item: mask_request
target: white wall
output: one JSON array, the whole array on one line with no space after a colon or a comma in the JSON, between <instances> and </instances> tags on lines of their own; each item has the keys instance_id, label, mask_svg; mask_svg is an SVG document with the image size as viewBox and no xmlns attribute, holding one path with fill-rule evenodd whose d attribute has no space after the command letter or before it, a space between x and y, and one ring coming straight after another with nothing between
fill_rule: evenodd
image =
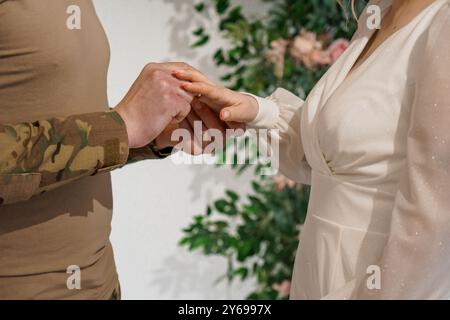
<instances>
[{"instance_id":1,"label":"white wall","mask_svg":"<svg viewBox=\"0 0 450 320\"><path fill-rule=\"evenodd\" d=\"M229 287L225 284L214 285L215 280L225 272L225 261L219 257L209 258L180 249L177 244L182 235L181 229L188 225L194 215L205 211L206 204L223 194L224 189L229 188L245 192L249 189L248 184L249 176L237 179L232 175L230 170L198 165L175 165L169 159L162 161L148 161L130 166L113 174L114 210L112 241L114 246L117 265L123 290L123 299L242 299L253 285L248 283L243 285L237 284ZM109 37L112 55L108 87L111 106L115 105L125 93L146 62L171 61L185 61L201 69L215 80L219 74L210 59L213 46L199 51L190 49L191 38L190 33L198 24L193 8L194 0L94 0L98 14ZM260 4L259 0L242 1L246 7L255 10L255 4ZM214 16L210 21L214 25ZM213 42L217 45L217 38Z\"/></svg>"}]
</instances>

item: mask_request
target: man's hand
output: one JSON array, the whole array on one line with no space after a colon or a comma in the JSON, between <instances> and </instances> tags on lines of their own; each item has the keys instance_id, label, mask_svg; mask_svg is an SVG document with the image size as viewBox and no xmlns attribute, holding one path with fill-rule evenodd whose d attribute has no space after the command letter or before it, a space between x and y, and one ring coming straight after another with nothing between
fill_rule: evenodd
<instances>
[{"instance_id":1,"label":"man's hand","mask_svg":"<svg viewBox=\"0 0 450 320\"><path fill-rule=\"evenodd\" d=\"M190 68L186 65L181 63L169 63L165 64L148 64L143 70L124 98L114 109L123 119L126 125L129 143L129 148L138 148L147 145L153 141L171 124L176 124L182 122L191 111L192 96L184 91L180 88L182 81L176 79L171 75L172 70Z\"/></svg>"},{"instance_id":2,"label":"man's hand","mask_svg":"<svg viewBox=\"0 0 450 320\"><path fill-rule=\"evenodd\" d=\"M220 120L218 115L207 106L199 101L198 99L194 99L191 105L192 109L185 120L177 124L171 124L155 139L155 144L159 149L163 149L167 147L176 147L185 151L189 150L191 154L197 155L202 154L207 146L216 141L212 137L207 138L208 130L213 129L219 130L223 138L222 145L225 145L226 130L227 126L224 122ZM173 135L176 130L186 130L189 134L190 139L186 140L174 140ZM194 130L196 121L201 123L200 129Z\"/></svg>"},{"instance_id":3,"label":"man's hand","mask_svg":"<svg viewBox=\"0 0 450 320\"><path fill-rule=\"evenodd\" d=\"M208 130L212 129L219 130L223 140L221 145L225 145L227 136L226 131L227 128L235 129L246 129L245 123L252 121L256 116L258 112L257 100L250 96L242 94L223 88L216 86L204 75L199 71L192 67L184 64L180 66L172 65L168 68L176 78L183 82L180 86L186 91L196 96L191 104L192 109L185 120L177 124L167 127L155 141L157 147L161 149L170 146L175 146L193 154L199 154L203 153L206 147L213 142L218 142L211 140L217 138L216 134L212 139L208 134ZM175 131L180 129L188 131L191 139L182 141L174 141L172 138ZM195 122L201 122L200 126L195 126Z\"/></svg>"}]
</instances>

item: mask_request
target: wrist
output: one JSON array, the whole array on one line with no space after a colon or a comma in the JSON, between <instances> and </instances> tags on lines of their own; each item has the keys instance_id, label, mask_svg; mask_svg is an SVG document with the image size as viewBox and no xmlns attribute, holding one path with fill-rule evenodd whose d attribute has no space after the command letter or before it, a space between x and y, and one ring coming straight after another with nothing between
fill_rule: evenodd
<instances>
[{"instance_id":1,"label":"wrist","mask_svg":"<svg viewBox=\"0 0 450 320\"><path fill-rule=\"evenodd\" d=\"M246 124L252 128L265 128L270 129L275 127L279 117L280 113L280 109L277 103L273 99L269 98L262 98L250 94L246 94L253 98L257 105L255 114L253 119Z\"/></svg>"},{"instance_id":2,"label":"wrist","mask_svg":"<svg viewBox=\"0 0 450 320\"><path fill-rule=\"evenodd\" d=\"M245 93L241 93L243 97L245 100L245 104L247 107L249 111L248 114L248 121L246 122L251 122L255 120L257 118L259 111L259 103L256 97L250 94Z\"/></svg>"},{"instance_id":3,"label":"wrist","mask_svg":"<svg viewBox=\"0 0 450 320\"><path fill-rule=\"evenodd\" d=\"M123 106L123 105L120 104L113 109L122 119L125 125L126 130L128 138L128 145L129 149L133 149L139 147L137 142L138 140L137 135L135 131L136 126L132 116L129 113Z\"/></svg>"},{"instance_id":4,"label":"wrist","mask_svg":"<svg viewBox=\"0 0 450 320\"><path fill-rule=\"evenodd\" d=\"M173 153L174 147L172 146L168 146L161 148L157 147L153 141L152 143L150 143L148 147L151 149L153 154L157 157L161 159L163 159L169 156Z\"/></svg>"},{"instance_id":5,"label":"wrist","mask_svg":"<svg viewBox=\"0 0 450 320\"><path fill-rule=\"evenodd\" d=\"M251 121L255 120L259 112L259 105L258 101L255 97L251 96L248 96L248 98L250 101L251 117Z\"/></svg>"}]
</instances>

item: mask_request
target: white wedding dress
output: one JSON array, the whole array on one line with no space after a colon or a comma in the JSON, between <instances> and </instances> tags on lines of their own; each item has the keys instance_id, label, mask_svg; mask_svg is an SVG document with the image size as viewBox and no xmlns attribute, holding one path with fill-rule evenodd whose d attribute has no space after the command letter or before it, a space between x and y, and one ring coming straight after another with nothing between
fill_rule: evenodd
<instances>
[{"instance_id":1,"label":"white wedding dress","mask_svg":"<svg viewBox=\"0 0 450 320\"><path fill-rule=\"evenodd\" d=\"M357 69L349 73L374 32L366 27L366 13L361 17L359 28L349 48L317 84L305 102L281 88L267 99L259 98L260 112L251 127L279 129L280 149L280 170L287 176L300 182L311 184L312 190L306 223L302 229L299 248L294 268L291 293L291 299L418 299L445 299L450 297L450 11L450 0L437 0L404 27L389 38ZM391 0L370 1L380 6L385 14L391 4ZM373 287L367 285L367 281L382 285ZM374 282L371 274L381 278Z\"/></svg>"}]
</instances>

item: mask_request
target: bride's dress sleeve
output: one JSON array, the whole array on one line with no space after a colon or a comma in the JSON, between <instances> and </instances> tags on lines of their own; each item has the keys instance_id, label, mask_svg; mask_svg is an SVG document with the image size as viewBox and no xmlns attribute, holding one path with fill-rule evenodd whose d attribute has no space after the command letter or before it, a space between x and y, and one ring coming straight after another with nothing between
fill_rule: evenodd
<instances>
[{"instance_id":1,"label":"bride's dress sleeve","mask_svg":"<svg viewBox=\"0 0 450 320\"><path fill-rule=\"evenodd\" d=\"M311 178L311 169L305 158L304 152L301 139L301 118L304 101L290 92L284 89L278 89L270 96L266 98L261 98L254 96L258 101L259 107L259 112L257 118L252 122L247 125L251 128L260 129L276 129L271 131L272 135L271 145L276 140L279 145L279 155L275 155L279 160L279 169L282 174L291 179L304 184L310 184Z\"/></svg>"},{"instance_id":2,"label":"bride's dress sleeve","mask_svg":"<svg viewBox=\"0 0 450 320\"><path fill-rule=\"evenodd\" d=\"M450 288L450 117L450 39L447 34L450 29L450 14L447 14L437 30L432 28L425 40L426 48L416 64L418 68L415 99L411 112L410 125L407 141L407 152L406 163L398 190L392 215L390 234L382 255L377 264L380 271L380 289L369 289L372 279L367 274L358 276L344 288L324 298L331 299L349 298L360 299L448 299Z\"/></svg>"}]
</instances>

